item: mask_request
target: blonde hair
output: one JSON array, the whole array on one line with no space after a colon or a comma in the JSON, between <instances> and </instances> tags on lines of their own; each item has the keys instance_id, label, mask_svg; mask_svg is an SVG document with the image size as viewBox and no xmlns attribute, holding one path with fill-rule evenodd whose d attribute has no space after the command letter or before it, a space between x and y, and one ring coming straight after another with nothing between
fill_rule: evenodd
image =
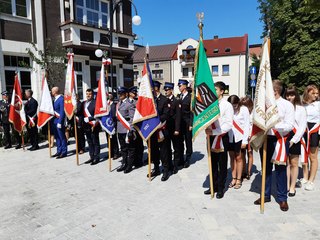
<instances>
[{"instance_id":1,"label":"blonde hair","mask_svg":"<svg viewBox=\"0 0 320 240\"><path fill-rule=\"evenodd\" d=\"M314 90L318 90L317 86L313 84L309 85L305 88L302 99L303 104L307 104L310 103L310 99L309 95L310 91Z\"/></svg>"}]
</instances>

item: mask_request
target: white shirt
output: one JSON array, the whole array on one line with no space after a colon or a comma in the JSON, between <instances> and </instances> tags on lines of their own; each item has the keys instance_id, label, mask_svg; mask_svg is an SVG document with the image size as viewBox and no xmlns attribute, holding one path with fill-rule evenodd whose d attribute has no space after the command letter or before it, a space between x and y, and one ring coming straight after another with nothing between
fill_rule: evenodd
<instances>
[{"instance_id":1,"label":"white shirt","mask_svg":"<svg viewBox=\"0 0 320 240\"><path fill-rule=\"evenodd\" d=\"M220 116L214 123L216 128L214 129L212 129L212 135L221 135L221 134L229 132L232 128L233 124L233 119L234 111L232 106L230 102L229 102L223 98L220 100L219 101Z\"/></svg>"},{"instance_id":2,"label":"white shirt","mask_svg":"<svg viewBox=\"0 0 320 240\"><path fill-rule=\"evenodd\" d=\"M305 108L299 105L296 105L295 112L295 122L294 126L296 130L296 132L292 139L290 140L294 143L298 143L301 139L306 129L307 125L307 116Z\"/></svg>"},{"instance_id":3,"label":"white shirt","mask_svg":"<svg viewBox=\"0 0 320 240\"><path fill-rule=\"evenodd\" d=\"M292 103L286 100L281 97L279 97L276 101L277 106L278 110L278 114L280 119L280 122L275 125L274 129L276 130L283 136L287 135L294 127L295 119L295 114L294 107ZM268 130L268 135L274 135L273 131Z\"/></svg>"},{"instance_id":4,"label":"white shirt","mask_svg":"<svg viewBox=\"0 0 320 240\"><path fill-rule=\"evenodd\" d=\"M309 104L304 105L305 109L306 109L307 117L307 122L312 123L320 123L320 102L318 101L316 101Z\"/></svg>"},{"instance_id":5,"label":"white shirt","mask_svg":"<svg viewBox=\"0 0 320 240\"><path fill-rule=\"evenodd\" d=\"M55 101L61 96L63 95L57 95L56 97L55 95L55 100L53 101Z\"/></svg>"},{"instance_id":6,"label":"white shirt","mask_svg":"<svg viewBox=\"0 0 320 240\"><path fill-rule=\"evenodd\" d=\"M183 94L182 95L182 100L188 95L188 91L187 91Z\"/></svg>"},{"instance_id":7,"label":"white shirt","mask_svg":"<svg viewBox=\"0 0 320 240\"><path fill-rule=\"evenodd\" d=\"M229 142L232 142L233 140L233 135L235 138L235 142L241 141L242 139L242 144L248 144L248 141L250 129L250 114L248 108L244 106L241 106L238 113L235 114L233 119L239 126L243 131L243 135L241 139L238 138L241 136L237 136L239 135L235 132L237 131L233 125L233 127L231 131L229 133Z\"/></svg>"}]
</instances>

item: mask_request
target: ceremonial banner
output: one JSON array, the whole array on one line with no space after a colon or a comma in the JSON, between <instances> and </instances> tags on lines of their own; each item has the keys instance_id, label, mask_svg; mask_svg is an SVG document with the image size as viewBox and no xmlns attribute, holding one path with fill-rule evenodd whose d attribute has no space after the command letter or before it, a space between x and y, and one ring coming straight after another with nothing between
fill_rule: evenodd
<instances>
[{"instance_id":1,"label":"ceremonial banner","mask_svg":"<svg viewBox=\"0 0 320 240\"><path fill-rule=\"evenodd\" d=\"M154 101L154 97L152 91L152 80L150 71L147 60L145 62L142 74L143 75L140 84L138 94L138 100L136 104L136 108L132 124L139 133L146 142L154 132L159 128L161 124L157 111Z\"/></svg>"},{"instance_id":2,"label":"ceremonial banner","mask_svg":"<svg viewBox=\"0 0 320 240\"><path fill-rule=\"evenodd\" d=\"M68 53L68 62L66 74L66 78L64 94L64 108L66 115L67 116L69 120L73 117L74 111L76 108L76 91L75 76L73 62L74 54L72 53Z\"/></svg>"},{"instance_id":3,"label":"ceremonial banner","mask_svg":"<svg viewBox=\"0 0 320 240\"><path fill-rule=\"evenodd\" d=\"M38 128L42 128L54 115L54 112L52 100L48 85L46 77L43 77L42 84L42 91L41 95L40 104L38 111L38 120L37 124Z\"/></svg>"},{"instance_id":4,"label":"ceremonial banner","mask_svg":"<svg viewBox=\"0 0 320 240\"><path fill-rule=\"evenodd\" d=\"M105 78L106 74L105 69L105 65L109 65L112 61L102 58L102 63L98 85L98 93L97 91L95 110L94 117L100 122L101 126L108 134L113 135L115 132L114 122L113 121L110 110L110 105L108 101L107 100L107 96L108 92L106 90L106 82Z\"/></svg>"},{"instance_id":5,"label":"ceremonial banner","mask_svg":"<svg viewBox=\"0 0 320 240\"><path fill-rule=\"evenodd\" d=\"M220 114L218 98L215 90L214 83L210 69L205 51L203 44L202 38L200 37L199 44L197 48L195 66L195 79L193 84L192 105L192 110L194 115L193 122L192 135L193 141L200 131L206 128L210 125L215 121L216 121Z\"/></svg>"},{"instance_id":6,"label":"ceremonial banner","mask_svg":"<svg viewBox=\"0 0 320 240\"><path fill-rule=\"evenodd\" d=\"M263 48L263 52L257 82L254 102L253 115L253 124L250 143L255 150L258 150L262 145L264 141L264 137L268 130L272 128L279 120L278 111L275 99L270 69L269 48L269 37L264 41Z\"/></svg>"},{"instance_id":7,"label":"ceremonial banner","mask_svg":"<svg viewBox=\"0 0 320 240\"><path fill-rule=\"evenodd\" d=\"M24 109L24 105L22 99L22 91L18 75L18 72L15 76L14 86L12 96L9 113L9 120L13 125L15 130L21 134L23 128L26 124L26 117Z\"/></svg>"}]
</instances>

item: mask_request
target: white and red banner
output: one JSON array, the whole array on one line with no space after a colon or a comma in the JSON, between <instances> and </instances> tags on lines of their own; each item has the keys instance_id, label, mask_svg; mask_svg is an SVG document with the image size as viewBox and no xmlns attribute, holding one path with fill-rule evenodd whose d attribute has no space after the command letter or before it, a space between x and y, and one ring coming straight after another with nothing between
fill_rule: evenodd
<instances>
[{"instance_id":1,"label":"white and red banner","mask_svg":"<svg viewBox=\"0 0 320 240\"><path fill-rule=\"evenodd\" d=\"M44 75L42 82L42 90L39 108L38 111L38 120L37 124L38 128L42 128L54 115L54 112L52 100L48 85L46 77Z\"/></svg>"},{"instance_id":2,"label":"white and red banner","mask_svg":"<svg viewBox=\"0 0 320 240\"><path fill-rule=\"evenodd\" d=\"M76 107L76 79L75 75L73 62L74 54L72 53L68 53L68 62L66 74L66 78L64 94L64 108L66 115L67 116L69 120L73 117L74 111Z\"/></svg>"},{"instance_id":3,"label":"white and red banner","mask_svg":"<svg viewBox=\"0 0 320 240\"><path fill-rule=\"evenodd\" d=\"M15 130L21 134L23 128L26 124L26 115L24 110L24 106L22 98L22 91L18 75L17 73L15 76L14 86L12 96L9 113L9 120L13 125Z\"/></svg>"},{"instance_id":4,"label":"white and red banner","mask_svg":"<svg viewBox=\"0 0 320 240\"><path fill-rule=\"evenodd\" d=\"M269 37L264 41L263 48L263 52L257 82L254 102L253 117L253 124L250 143L255 150L257 150L263 145L264 137L268 130L272 128L279 121L278 110L275 99L272 81L270 68L269 49Z\"/></svg>"}]
</instances>

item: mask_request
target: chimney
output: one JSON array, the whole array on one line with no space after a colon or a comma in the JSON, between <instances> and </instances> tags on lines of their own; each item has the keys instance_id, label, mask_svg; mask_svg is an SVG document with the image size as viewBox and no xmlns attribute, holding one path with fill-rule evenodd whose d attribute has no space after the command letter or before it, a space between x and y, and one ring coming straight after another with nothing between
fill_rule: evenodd
<instances>
[{"instance_id":1,"label":"chimney","mask_svg":"<svg viewBox=\"0 0 320 240\"><path fill-rule=\"evenodd\" d=\"M214 35L213 39L218 39L218 35Z\"/></svg>"}]
</instances>

